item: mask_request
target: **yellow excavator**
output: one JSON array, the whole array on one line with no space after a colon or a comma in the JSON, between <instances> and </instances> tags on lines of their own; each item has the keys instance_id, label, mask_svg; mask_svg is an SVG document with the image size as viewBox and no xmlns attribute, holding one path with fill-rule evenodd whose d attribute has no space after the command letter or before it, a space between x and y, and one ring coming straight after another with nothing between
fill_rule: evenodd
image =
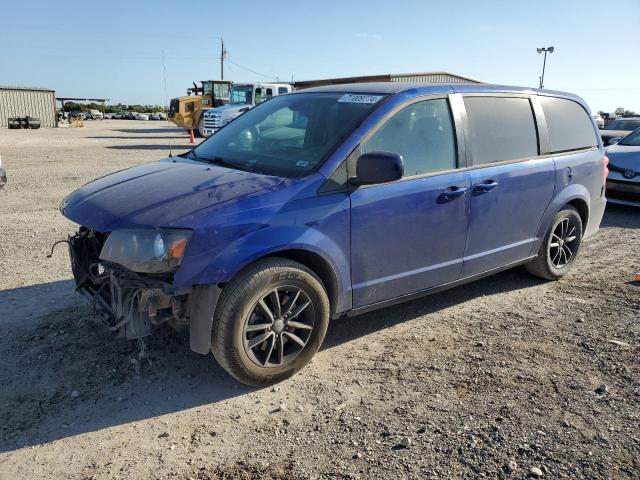
<instances>
[{"instance_id":1,"label":"yellow excavator","mask_svg":"<svg viewBox=\"0 0 640 480\"><path fill-rule=\"evenodd\" d=\"M203 115L203 110L224 105L229 102L229 94L232 83L231 81L217 80L200 81L201 86L199 86L193 81L193 87L187 88L187 95L172 99L170 103L169 114L169 118L173 123L182 128L188 129L193 129L196 136L203 136L204 132Z\"/></svg>"}]
</instances>

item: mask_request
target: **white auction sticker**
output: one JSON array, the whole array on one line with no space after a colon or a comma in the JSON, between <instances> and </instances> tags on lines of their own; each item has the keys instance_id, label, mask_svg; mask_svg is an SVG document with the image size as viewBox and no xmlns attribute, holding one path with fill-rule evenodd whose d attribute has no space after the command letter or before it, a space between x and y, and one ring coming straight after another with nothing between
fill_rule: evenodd
<instances>
[{"instance_id":1,"label":"white auction sticker","mask_svg":"<svg viewBox=\"0 0 640 480\"><path fill-rule=\"evenodd\" d=\"M377 102L384 97L377 95L368 95L350 94L346 94L338 99L338 102L347 103L355 103L372 104Z\"/></svg>"}]
</instances>

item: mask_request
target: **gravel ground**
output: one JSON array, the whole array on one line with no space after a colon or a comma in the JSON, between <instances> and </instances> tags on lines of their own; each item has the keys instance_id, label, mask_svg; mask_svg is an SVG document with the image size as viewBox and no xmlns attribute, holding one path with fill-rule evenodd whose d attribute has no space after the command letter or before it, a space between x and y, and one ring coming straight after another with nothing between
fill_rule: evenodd
<instances>
[{"instance_id":1,"label":"gravel ground","mask_svg":"<svg viewBox=\"0 0 640 480\"><path fill-rule=\"evenodd\" d=\"M116 121L86 122L84 129L0 130L0 151L10 179L0 201L0 478L154 479L439 478L640 478L639 285L630 280L640 268L640 210L608 207L600 233L585 243L572 272L559 282L541 282L518 269L410 303L331 324L323 349L303 372L271 389L252 389L234 382L211 358L190 352L186 336L164 329L150 339L147 346L152 363L135 372L136 343L112 339L81 299L74 295L65 247L47 258L51 244L75 229L56 209L65 194L97 176L165 156L171 135L177 152L189 147L184 133L157 122Z\"/></svg>"}]
</instances>

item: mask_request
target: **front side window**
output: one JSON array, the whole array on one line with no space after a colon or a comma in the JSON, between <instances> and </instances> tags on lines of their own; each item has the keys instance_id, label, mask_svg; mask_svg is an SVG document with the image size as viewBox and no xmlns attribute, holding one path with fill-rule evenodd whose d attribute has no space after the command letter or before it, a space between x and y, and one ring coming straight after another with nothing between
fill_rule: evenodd
<instances>
[{"instance_id":1,"label":"front side window","mask_svg":"<svg viewBox=\"0 0 640 480\"><path fill-rule=\"evenodd\" d=\"M301 93L292 95L276 96L246 112L195 148L193 159L222 164L232 168L271 175L290 177L303 176L320 166L335 149L362 121L385 96L371 96L365 101L344 101L358 96L339 93Z\"/></svg>"},{"instance_id":2,"label":"front side window","mask_svg":"<svg viewBox=\"0 0 640 480\"><path fill-rule=\"evenodd\" d=\"M598 142L591 118L587 112L576 102L562 98L540 96L540 99L547 125L549 135L550 149L550 153L557 153L597 146Z\"/></svg>"},{"instance_id":3,"label":"front side window","mask_svg":"<svg viewBox=\"0 0 640 480\"><path fill-rule=\"evenodd\" d=\"M538 140L536 127L529 98L495 97L470 96L464 98L464 102L469 124L470 138L466 139L471 151L473 165L480 165L504 161L530 158L538 155Z\"/></svg>"},{"instance_id":4,"label":"front side window","mask_svg":"<svg viewBox=\"0 0 640 480\"><path fill-rule=\"evenodd\" d=\"M404 108L395 114L364 144L362 149L363 153L374 151L384 151L401 155L404 163L404 173L405 177L448 170L456 168L456 154L454 130L447 99L435 99L415 103Z\"/></svg>"}]
</instances>

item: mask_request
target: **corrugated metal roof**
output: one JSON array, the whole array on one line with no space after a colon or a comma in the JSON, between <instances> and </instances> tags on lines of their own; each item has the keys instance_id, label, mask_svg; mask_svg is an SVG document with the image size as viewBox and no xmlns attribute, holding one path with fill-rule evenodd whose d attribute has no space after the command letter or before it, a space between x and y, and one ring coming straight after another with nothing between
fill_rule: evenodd
<instances>
[{"instance_id":1,"label":"corrugated metal roof","mask_svg":"<svg viewBox=\"0 0 640 480\"><path fill-rule=\"evenodd\" d=\"M52 89L40 87L35 87L13 86L1 86L0 84L0 90L10 90L31 91L41 91L54 92L54 90Z\"/></svg>"},{"instance_id":2,"label":"corrugated metal roof","mask_svg":"<svg viewBox=\"0 0 640 480\"><path fill-rule=\"evenodd\" d=\"M446 72L422 72L420 73L402 73L360 76L354 77L345 77L300 81L293 82L296 88L307 88L319 86L330 85L372 82L411 82L432 83L436 84L445 83L473 83L482 84L483 82L459 75Z\"/></svg>"}]
</instances>

